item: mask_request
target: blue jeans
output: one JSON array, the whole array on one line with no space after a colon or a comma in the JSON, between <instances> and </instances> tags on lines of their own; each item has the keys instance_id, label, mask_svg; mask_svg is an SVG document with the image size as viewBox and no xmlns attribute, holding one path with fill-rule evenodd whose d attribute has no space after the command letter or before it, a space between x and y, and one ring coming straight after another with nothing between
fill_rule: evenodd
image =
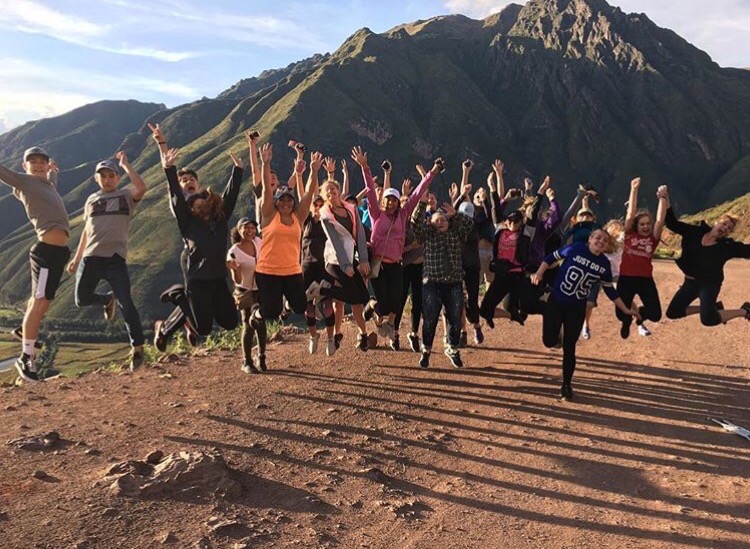
<instances>
[{"instance_id":1,"label":"blue jeans","mask_svg":"<svg viewBox=\"0 0 750 549\"><path fill-rule=\"evenodd\" d=\"M116 254L110 257L84 257L78 267L76 274L75 301L77 307L97 305L104 306L108 304L111 299L109 295L96 293L96 289L100 280L104 280L110 285L116 299L126 325L131 346L140 346L144 344L144 337L140 317L132 299L129 275L125 259Z\"/></svg>"},{"instance_id":2,"label":"blue jeans","mask_svg":"<svg viewBox=\"0 0 750 549\"><path fill-rule=\"evenodd\" d=\"M445 313L448 324L448 342L451 347L458 347L459 343L461 327L461 314L464 303L463 282L449 283L426 282L423 286L422 293L422 305L423 315L422 340L424 350L431 350L441 310L445 307Z\"/></svg>"}]
</instances>

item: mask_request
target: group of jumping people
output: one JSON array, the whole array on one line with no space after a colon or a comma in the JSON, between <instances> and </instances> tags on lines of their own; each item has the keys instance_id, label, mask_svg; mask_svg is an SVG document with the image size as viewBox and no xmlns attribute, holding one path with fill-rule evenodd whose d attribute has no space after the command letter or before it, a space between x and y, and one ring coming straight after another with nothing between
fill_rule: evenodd
<instances>
[{"instance_id":1,"label":"group of jumping people","mask_svg":"<svg viewBox=\"0 0 750 549\"><path fill-rule=\"evenodd\" d=\"M291 141L296 156L285 184L272 167L275 152L270 142L259 146L259 132L246 132L250 161L254 219L249 216L231 224L240 194L245 163L230 152L231 175L221 194L203 185L194 169L175 166L180 150L170 147L160 125L149 125L165 171L170 209L184 246L180 257L181 281L162 292L161 300L175 307L165 320L155 322L154 346L163 353L174 334L182 330L193 346L218 326L229 331L242 324L243 372L266 372L267 323L293 313L304 316L309 333L308 350L313 355L321 349L319 322L325 326L325 354L332 357L343 343L342 323L348 306L357 329L355 347L364 353L378 341L368 333L368 322L393 351L400 350L400 327L406 303L411 300L407 346L419 356L418 367L428 369L441 314L445 323L444 353L454 368L464 367L459 348L467 345L470 324L476 346L483 343L482 323L492 330L500 317L523 325L530 314L543 315L542 341L545 346L562 348L563 380L560 397L572 400L577 341L592 337L591 314L601 290L613 301L622 338L629 337L634 319L640 336L651 335L649 325L662 319L660 297L653 276L653 257L665 226L682 237L682 254L677 264L686 277L665 312L672 320L697 313L705 326L714 326L738 318L750 319L750 303L727 310L719 299L725 262L733 258L750 258L750 245L729 238L739 220L725 213L713 225L681 223L670 206L668 187L658 187L656 216L638 209L640 178L632 179L625 220L598 221L591 204L600 198L593 188L582 185L564 213L548 176L537 188L526 178L522 189L506 188L504 163L496 159L484 187L471 184L473 162L463 162L461 183L449 185L450 201L439 205L431 186L446 165L439 157L429 170L418 164L419 184L405 178L400 190L391 185L392 163L382 162L382 184L373 174L366 151L355 145L350 159L360 169L365 190L352 194L348 163L312 152L307 159L305 145ZM40 369L36 362L39 327L65 271L75 275L75 305L103 307L105 319L114 319L118 306L123 316L131 345L130 369L142 365L144 338L140 317L132 301L127 262L128 227L137 207L148 189L123 152L96 165L94 177L99 189L86 200L83 211L84 228L75 255L70 260L68 216L56 185L58 167L43 148L25 150L22 174L0 165L0 179L24 205L38 238L30 252L32 289L22 326L16 331L23 348L15 366L21 378L34 383L58 374L52 368ZM96 293L100 279L109 283L111 293ZM129 178L131 186L120 187L121 171ZM482 281L488 286L480 302Z\"/></svg>"}]
</instances>

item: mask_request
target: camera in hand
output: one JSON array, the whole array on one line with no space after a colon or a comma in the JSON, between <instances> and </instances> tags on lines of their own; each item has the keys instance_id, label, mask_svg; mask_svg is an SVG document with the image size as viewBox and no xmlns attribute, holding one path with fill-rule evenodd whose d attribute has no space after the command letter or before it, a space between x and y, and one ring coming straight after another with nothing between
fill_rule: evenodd
<instances>
[{"instance_id":1,"label":"camera in hand","mask_svg":"<svg viewBox=\"0 0 750 549\"><path fill-rule=\"evenodd\" d=\"M391 168L391 163L387 160L385 160L381 165L382 169L386 171L390 170Z\"/></svg>"},{"instance_id":2,"label":"camera in hand","mask_svg":"<svg viewBox=\"0 0 750 549\"><path fill-rule=\"evenodd\" d=\"M444 162L442 158L439 158L435 160L435 165L437 165L440 173L441 171L441 173L446 170L445 169Z\"/></svg>"},{"instance_id":3,"label":"camera in hand","mask_svg":"<svg viewBox=\"0 0 750 549\"><path fill-rule=\"evenodd\" d=\"M252 139L256 139L260 137L260 135L258 131L257 130L253 130L249 132L248 137Z\"/></svg>"},{"instance_id":4,"label":"camera in hand","mask_svg":"<svg viewBox=\"0 0 750 549\"><path fill-rule=\"evenodd\" d=\"M519 197L523 194L521 190L516 188L514 188L510 190L512 198L513 197Z\"/></svg>"},{"instance_id":5,"label":"camera in hand","mask_svg":"<svg viewBox=\"0 0 750 549\"><path fill-rule=\"evenodd\" d=\"M471 168L473 165L472 161L468 159L464 161L463 166L467 168Z\"/></svg>"}]
</instances>

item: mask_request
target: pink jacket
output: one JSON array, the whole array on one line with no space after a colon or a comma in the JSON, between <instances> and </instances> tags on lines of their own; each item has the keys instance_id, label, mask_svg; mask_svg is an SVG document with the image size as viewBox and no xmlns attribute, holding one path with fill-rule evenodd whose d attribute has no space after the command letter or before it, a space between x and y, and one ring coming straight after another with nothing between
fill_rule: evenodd
<instances>
[{"instance_id":1,"label":"pink jacket","mask_svg":"<svg viewBox=\"0 0 750 549\"><path fill-rule=\"evenodd\" d=\"M407 224L410 220L411 214L420 200L425 195L435 175L429 170L416 188L410 195L405 205L399 208L395 216L390 216L381 210L377 197L376 186L369 168L362 170L367 192L368 209L372 224L371 242L372 246L370 257L378 259L382 257L385 262L400 262L402 258Z\"/></svg>"}]
</instances>

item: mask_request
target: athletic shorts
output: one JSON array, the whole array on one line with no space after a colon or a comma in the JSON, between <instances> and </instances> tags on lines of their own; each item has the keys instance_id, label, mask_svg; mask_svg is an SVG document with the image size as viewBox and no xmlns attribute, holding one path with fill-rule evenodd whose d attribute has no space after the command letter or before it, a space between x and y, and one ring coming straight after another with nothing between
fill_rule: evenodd
<instances>
[{"instance_id":1,"label":"athletic shorts","mask_svg":"<svg viewBox=\"0 0 750 549\"><path fill-rule=\"evenodd\" d=\"M32 297L39 299L44 298L48 300L53 300L59 287L62 275L70 256L70 251L67 246L57 246L38 241L29 251L32 281Z\"/></svg>"}]
</instances>

